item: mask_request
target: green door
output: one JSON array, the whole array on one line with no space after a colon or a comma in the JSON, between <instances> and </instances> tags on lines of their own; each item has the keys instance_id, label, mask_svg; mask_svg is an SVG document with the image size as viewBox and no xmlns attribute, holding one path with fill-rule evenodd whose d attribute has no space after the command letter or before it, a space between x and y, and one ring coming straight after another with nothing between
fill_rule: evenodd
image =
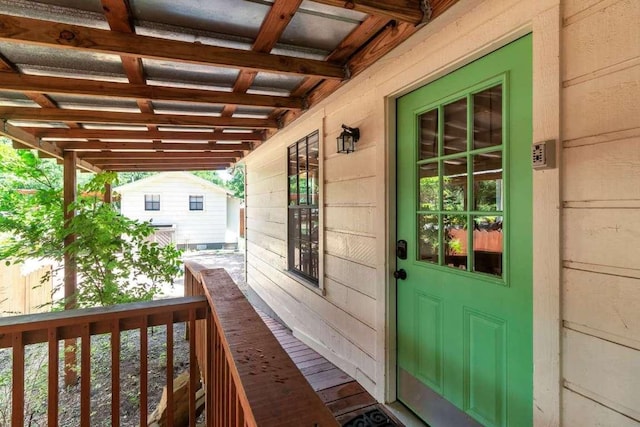
<instances>
[{"instance_id":1,"label":"green door","mask_svg":"<svg viewBox=\"0 0 640 427\"><path fill-rule=\"evenodd\" d=\"M397 256L398 398L432 426L471 425L527 427L532 424L532 178L530 155L532 140L532 85L531 36L527 36L399 99L397 105L398 140L397 145L397 237L406 242L406 255L400 247Z\"/></svg>"}]
</instances>

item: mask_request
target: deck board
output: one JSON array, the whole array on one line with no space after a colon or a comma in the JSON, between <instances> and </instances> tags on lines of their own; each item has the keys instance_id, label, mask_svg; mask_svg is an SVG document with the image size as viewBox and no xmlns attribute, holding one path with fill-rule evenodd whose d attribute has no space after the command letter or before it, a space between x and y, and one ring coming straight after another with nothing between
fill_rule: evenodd
<instances>
[{"instance_id":1,"label":"deck board","mask_svg":"<svg viewBox=\"0 0 640 427\"><path fill-rule=\"evenodd\" d=\"M295 364L321 399L333 414L341 425L355 417L375 408L383 410L383 405L378 404L374 398L356 381L325 358L292 335L291 331L280 323L259 310L257 311L283 348L289 355ZM403 425L394 419L399 427Z\"/></svg>"}]
</instances>

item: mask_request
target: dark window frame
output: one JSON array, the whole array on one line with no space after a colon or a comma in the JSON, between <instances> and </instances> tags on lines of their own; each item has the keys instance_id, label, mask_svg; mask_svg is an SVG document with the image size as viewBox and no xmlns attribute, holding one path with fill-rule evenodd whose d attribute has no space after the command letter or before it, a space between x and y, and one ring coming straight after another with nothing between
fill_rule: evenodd
<instances>
[{"instance_id":1,"label":"dark window frame","mask_svg":"<svg viewBox=\"0 0 640 427\"><path fill-rule=\"evenodd\" d=\"M319 238L320 228L319 219L320 215L319 208L320 193L319 164L320 159L319 150L319 132L315 131L287 147L287 189L288 201L287 230L288 258L287 263L288 271L304 279L316 288L320 286ZM313 153L310 158L310 146Z\"/></svg>"},{"instance_id":2,"label":"dark window frame","mask_svg":"<svg viewBox=\"0 0 640 427\"><path fill-rule=\"evenodd\" d=\"M189 195L189 210L192 211L204 211L204 196L202 195Z\"/></svg>"},{"instance_id":3,"label":"dark window frame","mask_svg":"<svg viewBox=\"0 0 640 427\"><path fill-rule=\"evenodd\" d=\"M158 194L145 194L144 197L144 207L145 211L160 211L160 195Z\"/></svg>"}]
</instances>

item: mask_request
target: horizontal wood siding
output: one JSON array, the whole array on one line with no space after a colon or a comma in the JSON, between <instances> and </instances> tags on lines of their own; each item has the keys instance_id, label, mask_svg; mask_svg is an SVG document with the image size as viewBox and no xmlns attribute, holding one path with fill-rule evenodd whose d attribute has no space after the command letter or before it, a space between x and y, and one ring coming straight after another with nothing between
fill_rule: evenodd
<instances>
[{"instance_id":1,"label":"horizontal wood siding","mask_svg":"<svg viewBox=\"0 0 640 427\"><path fill-rule=\"evenodd\" d=\"M138 188L123 192L121 206L122 214L128 217L144 221L152 220L152 224L172 224L176 225L175 244L223 243L231 238L227 232L227 195L222 191L212 191L189 180L175 178L150 183L143 188ZM144 211L144 194L160 194L160 211ZM190 195L204 195L204 211L189 211L189 199Z\"/></svg>"},{"instance_id":2,"label":"horizontal wood siding","mask_svg":"<svg viewBox=\"0 0 640 427\"><path fill-rule=\"evenodd\" d=\"M395 180L387 171L388 162L393 162L393 122L389 122L389 112L385 97L395 97L421 86L525 34L538 13L556 9L559 2L552 0L532 3L519 0L492 1L468 0L458 3L378 62L306 113L302 118L280 131L243 160L247 166L247 279L249 284L294 331L301 339L359 381L379 400L395 396L394 386L395 306L395 282L389 280L393 265L388 242L394 214L390 213L388 185ZM287 240L286 229L287 213L286 146L318 129L322 146L322 217L322 292L311 289L286 272ZM347 155L336 153L336 137L340 134L342 124L360 127L361 135L356 151Z\"/></svg>"},{"instance_id":3,"label":"horizontal wood siding","mask_svg":"<svg viewBox=\"0 0 640 427\"><path fill-rule=\"evenodd\" d=\"M564 7L563 32L563 165L563 247L564 271L562 298L564 327L562 352L564 384L562 421L565 426L598 425L634 426L640 425L640 319L640 262L638 250L640 242L640 87L640 2L633 0L568 0Z\"/></svg>"}]
</instances>

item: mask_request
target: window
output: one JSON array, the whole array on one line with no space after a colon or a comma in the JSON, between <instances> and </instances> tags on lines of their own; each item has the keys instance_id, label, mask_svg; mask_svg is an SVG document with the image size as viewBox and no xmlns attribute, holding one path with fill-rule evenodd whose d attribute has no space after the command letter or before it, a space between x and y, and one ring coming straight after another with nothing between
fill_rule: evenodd
<instances>
[{"instance_id":1,"label":"window","mask_svg":"<svg viewBox=\"0 0 640 427\"><path fill-rule=\"evenodd\" d=\"M195 195L190 195L189 198L189 210L192 211L202 211L203 209L203 196L201 195L193 196Z\"/></svg>"},{"instance_id":2,"label":"window","mask_svg":"<svg viewBox=\"0 0 640 427\"><path fill-rule=\"evenodd\" d=\"M497 85L427 111L419 116L420 148L417 157L419 194L417 208L418 261L432 263L468 271L503 277L503 232L505 199L503 178L503 144L502 85ZM467 126L472 126L472 131L468 131Z\"/></svg>"},{"instance_id":3,"label":"window","mask_svg":"<svg viewBox=\"0 0 640 427\"><path fill-rule=\"evenodd\" d=\"M160 209L160 195L146 195L144 196L145 204L145 211L159 211Z\"/></svg>"},{"instance_id":4,"label":"window","mask_svg":"<svg viewBox=\"0 0 640 427\"><path fill-rule=\"evenodd\" d=\"M319 178L319 142L318 131L296 142L288 148L288 267L290 271L303 277L316 285L319 283Z\"/></svg>"}]
</instances>

